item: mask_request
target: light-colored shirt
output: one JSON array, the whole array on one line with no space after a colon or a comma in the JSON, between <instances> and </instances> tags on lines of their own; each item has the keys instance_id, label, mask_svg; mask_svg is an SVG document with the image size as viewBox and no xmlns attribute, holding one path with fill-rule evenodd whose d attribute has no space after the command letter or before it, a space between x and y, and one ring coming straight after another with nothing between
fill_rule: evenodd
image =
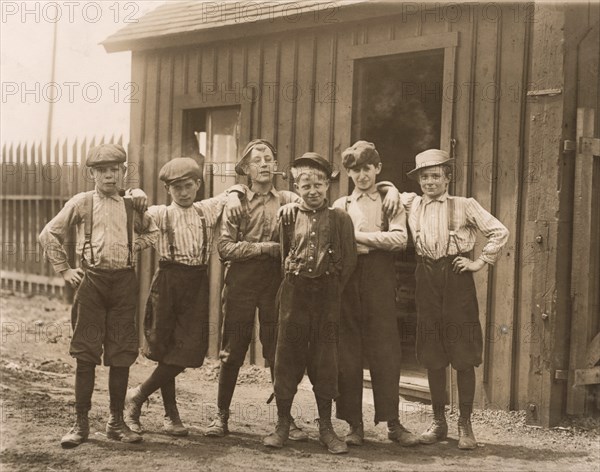
<instances>
[{"instance_id":1,"label":"light-colored shirt","mask_svg":"<svg viewBox=\"0 0 600 472\"><path fill-rule=\"evenodd\" d=\"M94 189L92 203L93 221L91 239L91 248L87 244L84 255L88 264L92 265L92 250L93 252L93 267L105 269L120 269L128 267L127 215L123 198L117 194L108 197ZM85 240L85 227L84 220L86 195L91 192L82 192L71 198L54 218L46 225L40 234L39 241L43 248L47 258L57 273L70 269L67 253L64 247L64 242L72 226L76 226L77 230L76 241L76 253L81 256ZM147 213L142 215L134 210L134 226L135 238L133 242L134 250L141 250L152 245L158 236L158 229ZM135 263L135 256L130 262Z\"/></svg>"},{"instance_id":2,"label":"light-colored shirt","mask_svg":"<svg viewBox=\"0 0 600 472\"><path fill-rule=\"evenodd\" d=\"M388 229L382 228L383 218L382 200L380 192L376 189L371 192L362 192L355 188L351 195L337 199L332 207L346 210L350 216L354 225L355 233L361 233L362 244L357 242L357 254L366 254L375 249L390 251L399 251L406 248L407 240L406 215L402 205L394 216L388 219Z\"/></svg>"},{"instance_id":3,"label":"light-colored shirt","mask_svg":"<svg viewBox=\"0 0 600 472\"><path fill-rule=\"evenodd\" d=\"M443 195L433 200L427 196L421 197L414 193L401 193L401 200L408 214L408 223L415 242L415 248L418 255L436 260L442 257L470 252L474 248L478 229L487 239L479 258L489 264L494 264L498 257L502 247L506 244L509 234L508 229L497 219L483 208L475 199L449 195L446 191ZM448 219L448 199L454 200L454 208L455 238L450 238Z\"/></svg>"},{"instance_id":4,"label":"light-colored shirt","mask_svg":"<svg viewBox=\"0 0 600 472\"><path fill-rule=\"evenodd\" d=\"M265 194L259 194L246 187L245 191L246 197L243 203L245 207L245 215L240 223L233 222L227 215L222 216L221 231L218 243L218 249L220 256L225 260L236 261L247 260L259 256L261 252L261 245L266 242L279 242L279 227L277 219L277 213L281 205L301 201L300 197L294 193L285 190L279 191L273 188Z\"/></svg>"},{"instance_id":5,"label":"light-colored shirt","mask_svg":"<svg viewBox=\"0 0 600 472\"><path fill-rule=\"evenodd\" d=\"M160 230L159 236L154 246L160 256L160 260L168 260L192 266L207 265L216 226L227 202L227 195L223 193L213 198L195 202L190 207L182 207L173 201L169 206L163 205L155 205L148 208L148 212ZM174 259L171 259L169 244L167 221L172 229L174 237ZM197 209L201 209L205 219L204 221L206 234L206 250L203 254L204 240L203 223Z\"/></svg>"}]
</instances>

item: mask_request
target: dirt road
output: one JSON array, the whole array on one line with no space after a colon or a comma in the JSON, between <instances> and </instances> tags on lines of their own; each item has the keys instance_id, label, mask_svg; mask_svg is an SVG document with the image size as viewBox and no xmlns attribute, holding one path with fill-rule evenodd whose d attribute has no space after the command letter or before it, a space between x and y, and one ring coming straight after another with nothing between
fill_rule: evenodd
<instances>
[{"instance_id":1,"label":"dirt road","mask_svg":"<svg viewBox=\"0 0 600 472\"><path fill-rule=\"evenodd\" d=\"M1 307L2 323L2 339L0 347L0 389L2 396L2 409L0 457L3 471L139 471L165 470L169 471L212 470L309 471L478 470L600 471L600 423L596 420L569 422L557 429L545 430L526 427L523 412L476 411L473 422L480 448L471 452L457 450L456 418L451 416L451 434L448 440L436 445L402 448L386 439L384 424L374 426L371 391L365 389L366 444L361 448L353 448L346 456L332 456L319 445L317 428L313 421L316 415L310 385L305 381L301 386L295 406L295 416L310 435L310 442L291 444L284 449L273 451L263 447L261 438L273 429L276 415L274 406L265 404L271 390L267 368L243 367L235 394L230 423L231 435L221 439L205 438L202 433L215 411L217 363L209 360L203 368L187 370L178 379L179 402L182 418L192 432L187 438L175 439L161 433L162 415L160 396L153 396L150 405L143 410L142 423L148 431L140 445L126 445L107 440L103 432L108 412L107 369L98 366L91 416L91 440L76 449L62 450L59 444L60 437L72 424L74 403L73 392L74 362L68 354L70 308L62 302L41 297L25 298L3 294ZM411 430L421 432L429 423L428 406L401 400L401 421ZM152 370L153 363L140 358L131 371L130 385L135 385ZM342 422L334 422L339 433L345 429Z\"/></svg>"}]
</instances>

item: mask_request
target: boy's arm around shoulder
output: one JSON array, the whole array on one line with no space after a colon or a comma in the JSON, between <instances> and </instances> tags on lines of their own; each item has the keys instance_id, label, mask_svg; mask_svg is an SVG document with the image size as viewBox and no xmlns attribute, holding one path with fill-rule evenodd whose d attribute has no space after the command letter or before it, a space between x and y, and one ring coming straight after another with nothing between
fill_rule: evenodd
<instances>
[{"instance_id":1,"label":"boy's arm around shoulder","mask_svg":"<svg viewBox=\"0 0 600 472\"><path fill-rule=\"evenodd\" d=\"M134 223L135 225L134 229L136 234L136 238L134 242L134 247L136 251L140 251L146 248L154 246L157 242L159 237L159 229L155 219L158 214L158 210L159 206L154 206L143 212L136 210Z\"/></svg>"},{"instance_id":2,"label":"boy's arm around shoulder","mask_svg":"<svg viewBox=\"0 0 600 472\"><path fill-rule=\"evenodd\" d=\"M338 219L338 227L340 244L342 267L340 278L341 287L343 288L346 284L354 270L357 262L357 250L354 232L354 227L350 217L344 210L337 208L333 209Z\"/></svg>"}]
</instances>

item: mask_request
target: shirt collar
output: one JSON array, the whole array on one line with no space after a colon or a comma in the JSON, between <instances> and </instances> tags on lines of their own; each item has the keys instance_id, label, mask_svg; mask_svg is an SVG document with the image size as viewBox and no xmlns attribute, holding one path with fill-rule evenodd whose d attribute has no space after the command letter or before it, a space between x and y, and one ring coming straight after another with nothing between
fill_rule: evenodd
<instances>
[{"instance_id":1,"label":"shirt collar","mask_svg":"<svg viewBox=\"0 0 600 472\"><path fill-rule=\"evenodd\" d=\"M117 193L114 194L109 196L104 194L96 188L95 189L95 194L101 199L110 199L114 200L118 202L122 200L120 199L123 198Z\"/></svg>"},{"instance_id":2,"label":"shirt collar","mask_svg":"<svg viewBox=\"0 0 600 472\"><path fill-rule=\"evenodd\" d=\"M425 205L435 201L439 202L443 202L447 200L449 196L447 191L441 195L437 198L433 199L426 195L423 195L422 200Z\"/></svg>"},{"instance_id":3,"label":"shirt collar","mask_svg":"<svg viewBox=\"0 0 600 472\"><path fill-rule=\"evenodd\" d=\"M246 197L248 201L252 201L257 194L258 196L258 193L253 191L249 188L246 192ZM267 193L272 195L276 198L279 198L279 192L275 189L274 185Z\"/></svg>"},{"instance_id":4,"label":"shirt collar","mask_svg":"<svg viewBox=\"0 0 600 472\"><path fill-rule=\"evenodd\" d=\"M376 187L370 192L363 192L356 188L355 188L351 194L351 198L355 201L356 201L363 197L367 197L371 200L373 201L377 201L379 192Z\"/></svg>"},{"instance_id":5,"label":"shirt collar","mask_svg":"<svg viewBox=\"0 0 600 472\"><path fill-rule=\"evenodd\" d=\"M314 212L321 211L328 208L328 203L327 199L325 199L323 205L320 207L315 209L315 208L308 207L304 201L302 199L300 203L299 202L298 208L300 211L307 212Z\"/></svg>"}]
</instances>

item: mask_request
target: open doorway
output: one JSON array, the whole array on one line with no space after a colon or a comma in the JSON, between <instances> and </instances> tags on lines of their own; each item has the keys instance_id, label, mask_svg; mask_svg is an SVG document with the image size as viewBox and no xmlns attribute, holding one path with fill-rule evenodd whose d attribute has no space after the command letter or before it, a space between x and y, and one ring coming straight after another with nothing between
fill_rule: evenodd
<instances>
[{"instance_id":1,"label":"open doorway","mask_svg":"<svg viewBox=\"0 0 600 472\"><path fill-rule=\"evenodd\" d=\"M392 181L401 191L421 193L417 183L407 178L406 173L414 167L414 158L417 153L430 148L439 148L442 124L442 105L444 78L444 49L381 56L362 59L355 62L352 132L352 141L363 139L374 143L381 157L383 166L379 179ZM413 243L411 239L406 253L399 255L396 262L396 277L397 285L396 298L402 342L402 362L401 393L428 399L429 393L425 370L419 367L415 355L416 311L414 299L415 285L414 272L416 265Z\"/></svg>"}]
</instances>

